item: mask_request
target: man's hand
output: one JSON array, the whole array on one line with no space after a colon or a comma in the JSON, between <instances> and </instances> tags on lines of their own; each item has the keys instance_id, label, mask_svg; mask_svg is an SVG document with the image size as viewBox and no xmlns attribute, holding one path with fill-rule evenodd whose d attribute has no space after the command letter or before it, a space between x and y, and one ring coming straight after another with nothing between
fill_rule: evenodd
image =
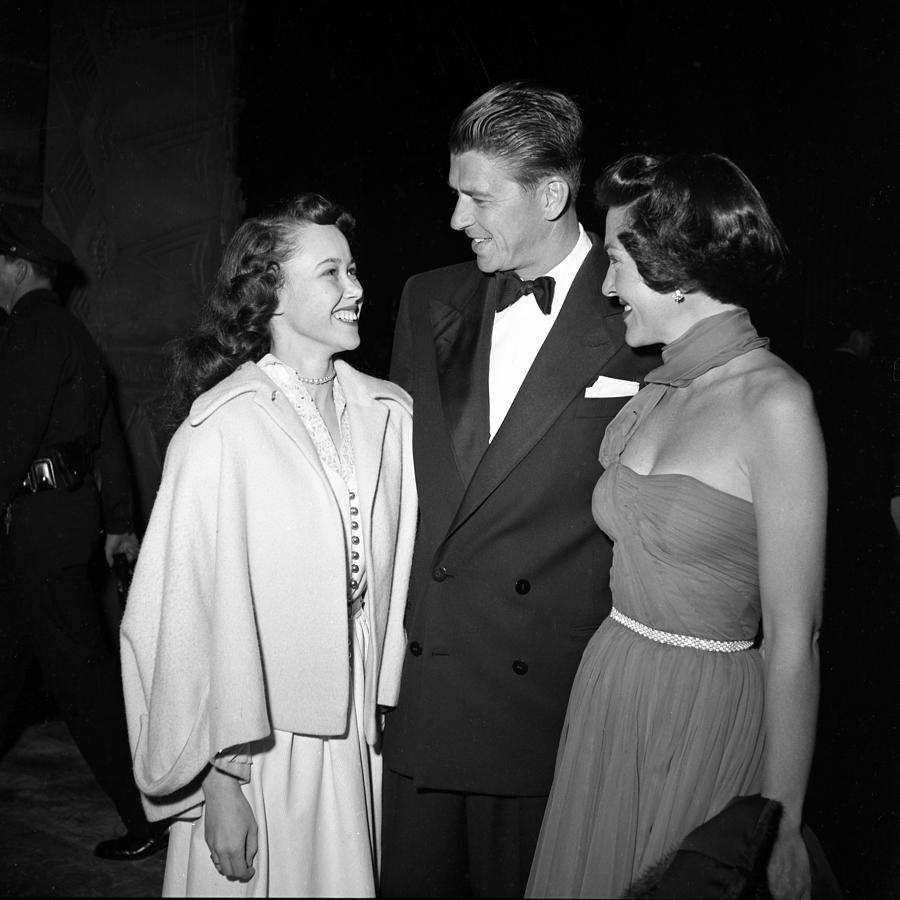
<instances>
[{"instance_id":1,"label":"man's hand","mask_svg":"<svg viewBox=\"0 0 900 900\"><path fill-rule=\"evenodd\" d=\"M105 557L109 566L113 567L113 556L119 553L123 553L132 564L137 558L140 545L135 533L125 533L123 534L107 534L104 549Z\"/></svg>"}]
</instances>

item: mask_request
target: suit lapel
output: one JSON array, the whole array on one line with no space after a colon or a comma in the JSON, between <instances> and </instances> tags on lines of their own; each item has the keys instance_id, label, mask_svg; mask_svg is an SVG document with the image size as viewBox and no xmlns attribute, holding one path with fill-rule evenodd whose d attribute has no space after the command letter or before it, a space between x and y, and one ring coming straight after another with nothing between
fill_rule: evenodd
<instances>
[{"instance_id":1,"label":"suit lapel","mask_svg":"<svg viewBox=\"0 0 900 900\"><path fill-rule=\"evenodd\" d=\"M596 243L585 260L566 298L562 311L538 354L501 426L479 462L450 531L455 530L509 474L540 440L562 412L592 381L617 349L610 327L619 318L611 303L600 291L604 270L602 248Z\"/></svg>"},{"instance_id":2,"label":"suit lapel","mask_svg":"<svg viewBox=\"0 0 900 900\"><path fill-rule=\"evenodd\" d=\"M495 295L499 288L499 280L480 276L474 284L469 282L448 302L434 299L430 301L430 312L443 413L450 433L453 452L463 484L468 484L488 445L489 433L489 389L488 380L491 336Z\"/></svg>"}]
</instances>

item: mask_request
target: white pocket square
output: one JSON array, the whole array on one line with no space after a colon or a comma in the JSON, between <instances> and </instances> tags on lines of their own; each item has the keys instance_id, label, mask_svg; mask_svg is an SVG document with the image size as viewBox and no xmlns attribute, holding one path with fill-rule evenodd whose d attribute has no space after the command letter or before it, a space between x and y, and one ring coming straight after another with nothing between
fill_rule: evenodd
<instances>
[{"instance_id":1,"label":"white pocket square","mask_svg":"<svg viewBox=\"0 0 900 900\"><path fill-rule=\"evenodd\" d=\"M594 383L585 389L584 398L605 398L634 396L638 391L640 386L639 382L607 377L600 375Z\"/></svg>"}]
</instances>

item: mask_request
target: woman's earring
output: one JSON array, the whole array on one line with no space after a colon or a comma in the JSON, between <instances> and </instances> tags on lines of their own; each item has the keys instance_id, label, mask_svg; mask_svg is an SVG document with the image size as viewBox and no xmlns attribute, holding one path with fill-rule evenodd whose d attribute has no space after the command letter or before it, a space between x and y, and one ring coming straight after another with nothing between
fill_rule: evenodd
<instances>
[{"instance_id":1,"label":"woman's earring","mask_svg":"<svg viewBox=\"0 0 900 900\"><path fill-rule=\"evenodd\" d=\"M685 293L680 289L676 289L673 295L675 303L683 303L685 298Z\"/></svg>"}]
</instances>

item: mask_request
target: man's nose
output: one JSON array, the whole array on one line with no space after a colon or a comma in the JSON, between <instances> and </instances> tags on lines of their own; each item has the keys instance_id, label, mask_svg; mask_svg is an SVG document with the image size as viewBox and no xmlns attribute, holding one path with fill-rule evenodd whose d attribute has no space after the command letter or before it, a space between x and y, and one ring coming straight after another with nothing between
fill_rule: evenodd
<instances>
[{"instance_id":1,"label":"man's nose","mask_svg":"<svg viewBox=\"0 0 900 900\"><path fill-rule=\"evenodd\" d=\"M459 197L455 205L450 221L450 225L453 230L463 230L473 223L473 219L471 213L471 201L464 197Z\"/></svg>"}]
</instances>

